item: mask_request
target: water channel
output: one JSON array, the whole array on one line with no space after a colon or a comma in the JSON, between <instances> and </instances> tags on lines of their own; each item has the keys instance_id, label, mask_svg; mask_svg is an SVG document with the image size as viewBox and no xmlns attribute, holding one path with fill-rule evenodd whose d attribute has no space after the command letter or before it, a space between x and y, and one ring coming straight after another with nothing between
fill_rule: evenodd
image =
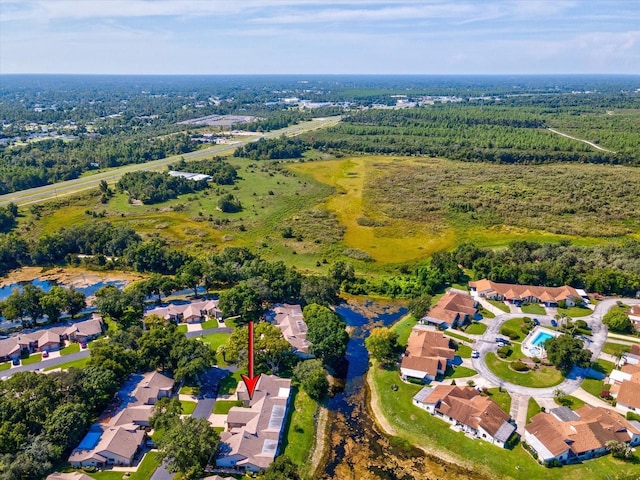
<instances>
[{"instance_id":1,"label":"water channel","mask_svg":"<svg viewBox=\"0 0 640 480\"><path fill-rule=\"evenodd\" d=\"M444 479L460 480L469 478L469 472L425 455L423 451L394 442L379 430L368 407L368 393L366 389L365 376L369 366L368 354L364 345L364 340L371 328L391 325L406 313L406 309L393 305L387 305L370 302L362 303L351 302L337 307L336 311L344 318L351 331L346 357L349 363L344 391L335 395L328 403L329 415L328 451L323 470L316 478L338 480L366 480L381 479L385 480Z\"/></svg>"}]
</instances>

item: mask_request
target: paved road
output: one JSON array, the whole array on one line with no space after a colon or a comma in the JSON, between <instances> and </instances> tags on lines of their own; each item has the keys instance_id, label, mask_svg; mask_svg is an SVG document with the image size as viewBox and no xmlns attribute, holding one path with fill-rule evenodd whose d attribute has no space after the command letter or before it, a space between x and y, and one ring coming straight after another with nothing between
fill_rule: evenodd
<instances>
[{"instance_id":1,"label":"paved road","mask_svg":"<svg viewBox=\"0 0 640 480\"><path fill-rule=\"evenodd\" d=\"M159 466L151 477L150 480L173 480L174 474L168 472L163 464L162 466Z\"/></svg>"},{"instance_id":2,"label":"paved road","mask_svg":"<svg viewBox=\"0 0 640 480\"><path fill-rule=\"evenodd\" d=\"M0 207L12 202L20 206L51 200L61 196L73 194L97 187L102 180L113 183L128 172L143 170L163 170L167 165L178 162L182 157L187 161L192 161L215 155L219 155L245 145L258 139L251 137L238 143L227 145L218 145L193 152L174 156L139 164L133 164L119 167L84 177L12 193L0 195ZM258 135L262 138L275 138L282 135L295 136L308 131L337 124L341 120L341 116L320 118L282 129Z\"/></svg>"},{"instance_id":3,"label":"paved road","mask_svg":"<svg viewBox=\"0 0 640 480\"><path fill-rule=\"evenodd\" d=\"M565 380L558 385L546 388L535 388L520 386L507 382L491 372L486 364L485 359L487 353L496 351L499 346L494 340L499 334L500 326L506 321L512 318L523 317L522 313L503 313L488 323L486 332L474 342L475 349L479 351L480 357L472 360L474 369L485 379L497 386L501 386L514 395L528 396L536 398L553 398L555 390L560 389L566 394L570 394L580 388L582 381L589 372L589 369L574 367ZM591 341L586 343L585 347L591 351L593 360L598 358L607 339L607 329L602 323L602 317L621 299L607 299L598 304L591 315L581 318L588 323L592 331ZM552 317L548 315L536 316L542 325L550 325ZM624 303L630 304L640 304L640 300L623 299Z\"/></svg>"}]
</instances>

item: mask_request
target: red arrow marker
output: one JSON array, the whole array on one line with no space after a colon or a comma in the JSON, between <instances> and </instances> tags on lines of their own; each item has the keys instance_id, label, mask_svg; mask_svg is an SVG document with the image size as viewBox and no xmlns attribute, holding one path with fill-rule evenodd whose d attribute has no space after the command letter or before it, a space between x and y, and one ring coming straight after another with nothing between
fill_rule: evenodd
<instances>
[{"instance_id":1,"label":"red arrow marker","mask_svg":"<svg viewBox=\"0 0 640 480\"><path fill-rule=\"evenodd\" d=\"M251 400L255 391L260 374L254 376L254 367L253 363L254 359L254 346L253 321L250 321L248 328L248 370L249 376L241 375L241 377L245 384L247 388L248 393Z\"/></svg>"}]
</instances>

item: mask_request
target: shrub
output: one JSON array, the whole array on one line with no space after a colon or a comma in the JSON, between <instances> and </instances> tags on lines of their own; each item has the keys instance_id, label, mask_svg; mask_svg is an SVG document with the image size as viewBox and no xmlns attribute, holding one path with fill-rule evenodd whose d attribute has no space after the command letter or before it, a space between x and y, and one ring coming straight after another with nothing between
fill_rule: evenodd
<instances>
[{"instance_id":1,"label":"shrub","mask_svg":"<svg viewBox=\"0 0 640 480\"><path fill-rule=\"evenodd\" d=\"M519 359L511 363L511 368L516 371L520 372L527 371L528 369L527 365L521 361Z\"/></svg>"},{"instance_id":2,"label":"shrub","mask_svg":"<svg viewBox=\"0 0 640 480\"><path fill-rule=\"evenodd\" d=\"M505 345L499 348L498 347L497 353L500 358L507 358L512 352L512 351L511 347Z\"/></svg>"},{"instance_id":3,"label":"shrub","mask_svg":"<svg viewBox=\"0 0 640 480\"><path fill-rule=\"evenodd\" d=\"M640 414L635 413L630 411L629 410L626 414L626 419L629 420L633 420L640 421Z\"/></svg>"}]
</instances>

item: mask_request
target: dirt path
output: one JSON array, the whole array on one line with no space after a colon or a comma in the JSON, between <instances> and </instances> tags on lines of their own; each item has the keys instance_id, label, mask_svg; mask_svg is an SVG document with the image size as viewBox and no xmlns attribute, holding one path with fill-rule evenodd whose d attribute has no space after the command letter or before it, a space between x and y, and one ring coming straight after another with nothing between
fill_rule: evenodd
<instances>
[{"instance_id":1,"label":"dirt path","mask_svg":"<svg viewBox=\"0 0 640 480\"><path fill-rule=\"evenodd\" d=\"M586 144L592 147L604 152L616 154L617 152L603 148L592 142L572 136L554 129L552 128L546 128L551 132L567 138L581 142Z\"/></svg>"},{"instance_id":2,"label":"dirt path","mask_svg":"<svg viewBox=\"0 0 640 480\"><path fill-rule=\"evenodd\" d=\"M325 451L327 447L327 441L328 409L321 406L319 409L317 422L316 435L316 440L313 451L311 462L310 473L313 478L316 474L319 466L325 454Z\"/></svg>"}]
</instances>

